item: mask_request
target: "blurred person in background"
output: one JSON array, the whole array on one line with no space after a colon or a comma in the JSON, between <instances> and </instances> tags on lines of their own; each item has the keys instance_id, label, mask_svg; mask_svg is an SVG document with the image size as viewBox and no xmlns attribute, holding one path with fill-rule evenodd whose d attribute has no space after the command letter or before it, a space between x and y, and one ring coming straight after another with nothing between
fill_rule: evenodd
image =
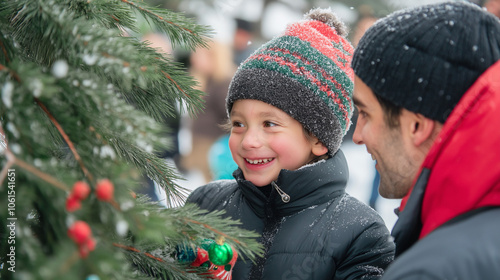
<instances>
[{"instance_id":1,"label":"blurred person in background","mask_svg":"<svg viewBox=\"0 0 500 280\"><path fill-rule=\"evenodd\" d=\"M358 9L360 17L354 29L354 33L352 38L353 46L355 47L358 45L359 41L368 28L372 26L378 19L374 14L372 7L368 5L361 5ZM378 190L380 179L379 174L374 165L372 166L375 170L375 174L372 181L370 195L368 201L369 206L376 210L377 210L377 201L380 196ZM357 121L358 113L356 112L353 117L353 127L349 131L346 137L345 141L352 141L352 136L355 129L355 125Z\"/></svg>"},{"instance_id":2,"label":"blurred person in background","mask_svg":"<svg viewBox=\"0 0 500 280\"><path fill-rule=\"evenodd\" d=\"M192 137L191 152L183 157L181 164L184 169L201 171L204 181L208 182L212 180L212 173L209 165L208 154L210 147L226 132L220 125L226 122L227 116L225 110L225 100L230 81L237 68L232 61L232 52L230 46L221 42L213 41L208 43L208 48L198 48L190 56L189 60L190 64L189 68L190 74L199 82L199 89L206 94L204 97L205 102L204 107L195 118L191 119L189 125Z\"/></svg>"},{"instance_id":3,"label":"blurred person in background","mask_svg":"<svg viewBox=\"0 0 500 280\"><path fill-rule=\"evenodd\" d=\"M233 173L238 167L234 161L232 157L231 152L229 148L229 135L227 134L222 136L210 147L209 154L209 162L213 180L233 179Z\"/></svg>"},{"instance_id":4,"label":"blurred person in background","mask_svg":"<svg viewBox=\"0 0 500 280\"><path fill-rule=\"evenodd\" d=\"M236 24L236 28L233 37L233 54L234 52L233 60L234 64L238 65L244 61L255 49L252 43L254 36L254 23L240 18L235 19Z\"/></svg>"},{"instance_id":5,"label":"blurred person in background","mask_svg":"<svg viewBox=\"0 0 500 280\"><path fill-rule=\"evenodd\" d=\"M173 165L179 158L178 134L180 126L180 114L177 112L176 116L164 116L163 120L161 124L165 126L167 132L164 136L171 142L170 149L159 151L158 157L172 161ZM148 43L149 46L170 59L173 59L171 43L167 36L163 34L154 32L147 32L142 36L141 41ZM142 188L136 192L149 196L152 201L159 201L160 204L165 205L165 194L164 190L148 177L144 175Z\"/></svg>"},{"instance_id":6,"label":"blurred person in background","mask_svg":"<svg viewBox=\"0 0 500 280\"><path fill-rule=\"evenodd\" d=\"M396 245L396 258L381 279L498 279L500 271L500 164L498 159L500 136L500 119L498 115L500 107L500 20L476 5L465 2L446 2L398 11L378 21L366 31L355 50L352 64L355 74L354 102L360 111L352 141L358 144L364 144L374 160L381 179L379 189L381 196L388 198L402 198L398 220L392 232Z\"/></svg>"},{"instance_id":7,"label":"blurred person in background","mask_svg":"<svg viewBox=\"0 0 500 280\"><path fill-rule=\"evenodd\" d=\"M368 28L372 26L377 20L378 18L374 16L373 8L371 6L367 5L361 5L358 9L359 14L360 18L356 24L354 30L354 32L352 38L352 43L354 47L356 47L359 41Z\"/></svg>"}]
</instances>

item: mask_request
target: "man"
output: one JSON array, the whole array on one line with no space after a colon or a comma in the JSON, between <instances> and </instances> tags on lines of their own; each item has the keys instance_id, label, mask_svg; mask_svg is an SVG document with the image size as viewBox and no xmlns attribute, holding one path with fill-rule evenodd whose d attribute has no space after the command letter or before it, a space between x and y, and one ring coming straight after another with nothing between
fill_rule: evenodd
<instances>
[{"instance_id":1,"label":"man","mask_svg":"<svg viewBox=\"0 0 500 280\"><path fill-rule=\"evenodd\" d=\"M352 140L358 144L365 144L375 163L381 177L379 193L386 198L402 198L398 220L392 232L396 245L396 258L382 279L499 279L500 275L500 37L500 22L494 16L474 5L462 1L423 6L394 13L379 21L366 32L355 51L352 65L356 75L354 101L360 113Z\"/></svg>"}]
</instances>

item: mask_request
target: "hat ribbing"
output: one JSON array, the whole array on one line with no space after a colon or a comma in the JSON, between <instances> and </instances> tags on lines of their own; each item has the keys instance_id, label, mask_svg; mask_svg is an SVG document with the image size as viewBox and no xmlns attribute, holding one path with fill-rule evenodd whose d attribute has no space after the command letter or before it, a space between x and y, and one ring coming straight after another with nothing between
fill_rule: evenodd
<instances>
[{"instance_id":1,"label":"hat ribbing","mask_svg":"<svg viewBox=\"0 0 500 280\"><path fill-rule=\"evenodd\" d=\"M450 2L423 6L396 12L376 22L365 34L360 41L354 53L352 66L357 76L372 89L374 93L397 105L443 123L466 91L486 69L500 59L500 23L498 19L475 5L463 2Z\"/></svg>"},{"instance_id":2,"label":"hat ribbing","mask_svg":"<svg viewBox=\"0 0 500 280\"><path fill-rule=\"evenodd\" d=\"M340 146L343 137L349 128L353 110L352 100L353 82L353 72L350 66L353 50L351 44L343 37L346 33L343 25L330 10L315 9L306 15L306 20L289 25L283 34L273 39L259 48L246 60L239 67L230 85L226 103L228 115L235 101L241 99L252 99L259 100L279 108L301 123L304 127L318 138L329 149L329 155L335 154Z\"/></svg>"}]
</instances>

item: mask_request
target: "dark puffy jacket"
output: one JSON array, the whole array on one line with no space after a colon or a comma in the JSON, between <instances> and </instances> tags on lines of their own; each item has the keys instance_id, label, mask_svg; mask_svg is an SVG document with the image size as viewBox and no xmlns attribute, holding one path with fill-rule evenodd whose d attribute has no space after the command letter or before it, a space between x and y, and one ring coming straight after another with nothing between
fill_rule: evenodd
<instances>
[{"instance_id":1,"label":"dark puffy jacket","mask_svg":"<svg viewBox=\"0 0 500 280\"><path fill-rule=\"evenodd\" d=\"M260 242L265 246L265 257L258 259L255 266L251 261L238 259L233 271L233 279L265 279L272 280L289 279L378 279L388 264L393 260L394 248L389 232L380 216L366 205L345 193L345 189L348 176L347 164L343 154L340 150L333 158L303 167L296 171L282 170L276 182L280 189L290 196L290 201L285 203L274 187L268 197L249 181L244 180L241 170L234 171L235 180L225 180L212 182L195 190L188 199L187 203L196 203L202 208L210 210L225 210L229 216L242 222L242 227L261 234Z\"/></svg>"},{"instance_id":2,"label":"dark puffy jacket","mask_svg":"<svg viewBox=\"0 0 500 280\"><path fill-rule=\"evenodd\" d=\"M383 278L388 280L427 279L450 279L459 280L500 279L500 138L500 80L500 60L484 73L464 95L447 120L423 163L420 174L413 189L402 201L399 218L393 230L396 244L396 260L388 269Z\"/></svg>"}]
</instances>

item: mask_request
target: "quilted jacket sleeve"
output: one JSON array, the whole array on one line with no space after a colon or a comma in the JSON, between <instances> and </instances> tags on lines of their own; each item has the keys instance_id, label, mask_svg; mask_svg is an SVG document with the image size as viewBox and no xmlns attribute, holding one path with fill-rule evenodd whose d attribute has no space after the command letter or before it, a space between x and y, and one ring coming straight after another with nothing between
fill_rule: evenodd
<instances>
[{"instance_id":1,"label":"quilted jacket sleeve","mask_svg":"<svg viewBox=\"0 0 500 280\"><path fill-rule=\"evenodd\" d=\"M389 231L380 217L376 217L373 222L367 225L363 225L361 230L357 236L353 236L352 242L349 246L348 254L345 258L343 262L339 264L336 274L334 279L338 280L357 279L377 279L381 278L385 270L394 259L395 245ZM379 216L374 213L370 214Z\"/></svg>"}]
</instances>

